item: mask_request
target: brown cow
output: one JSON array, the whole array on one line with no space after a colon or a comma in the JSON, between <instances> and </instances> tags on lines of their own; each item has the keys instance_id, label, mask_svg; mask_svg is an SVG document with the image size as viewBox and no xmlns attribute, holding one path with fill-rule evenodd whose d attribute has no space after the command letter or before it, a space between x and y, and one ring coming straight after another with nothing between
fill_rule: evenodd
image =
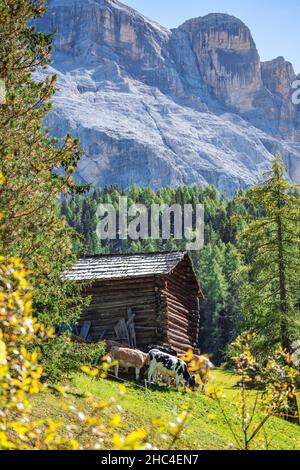
<instances>
[{"instance_id":1,"label":"brown cow","mask_svg":"<svg viewBox=\"0 0 300 470\"><path fill-rule=\"evenodd\" d=\"M147 354L141 351L127 348L113 347L109 354L112 360L118 362L115 366L115 375L118 379L119 366L127 368L135 368L136 377L136 381L139 381L140 371L147 363L149 359Z\"/></svg>"},{"instance_id":2,"label":"brown cow","mask_svg":"<svg viewBox=\"0 0 300 470\"><path fill-rule=\"evenodd\" d=\"M108 353L110 352L113 347L130 348L130 345L125 342L119 342L112 340L105 339L104 341L105 345L105 352Z\"/></svg>"},{"instance_id":3,"label":"brown cow","mask_svg":"<svg viewBox=\"0 0 300 470\"><path fill-rule=\"evenodd\" d=\"M209 378L209 374L210 370L215 368L214 364L212 363L206 355L198 355L194 354L190 360L188 365L196 376L198 373L203 384L202 390L205 394L207 383L208 385Z\"/></svg>"}]
</instances>

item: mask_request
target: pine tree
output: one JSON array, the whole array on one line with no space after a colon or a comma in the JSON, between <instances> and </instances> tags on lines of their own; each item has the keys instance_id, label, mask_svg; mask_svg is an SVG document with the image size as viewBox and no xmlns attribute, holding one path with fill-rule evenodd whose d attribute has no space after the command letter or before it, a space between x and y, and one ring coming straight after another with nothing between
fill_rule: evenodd
<instances>
[{"instance_id":1,"label":"pine tree","mask_svg":"<svg viewBox=\"0 0 300 470\"><path fill-rule=\"evenodd\" d=\"M129 253L141 253L143 252L142 247L141 241L139 240L135 241L134 241L131 243Z\"/></svg>"},{"instance_id":2,"label":"pine tree","mask_svg":"<svg viewBox=\"0 0 300 470\"><path fill-rule=\"evenodd\" d=\"M223 337L224 333L223 326L224 319L227 315L226 305L228 298L228 284L224 270L225 258L225 246L221 241L217 244L207 244L200 254L200 270L198 274L200 280L200 284L204 294L204 299L201 304L201 321L200 344L202 351L213 353L216 360L221 361L226 342Z\"/></svg>"},{"instance_id":3,"label":"pine tree","mask_svg":"<svg viewBox=\"0 0 300 470\"><path fill-rule=\"evenodd\" d=\"M145 244L145 248L144 251L148 253L153 253L158 251L156 240L149 238Z\"/></svg>"}]
</instances>

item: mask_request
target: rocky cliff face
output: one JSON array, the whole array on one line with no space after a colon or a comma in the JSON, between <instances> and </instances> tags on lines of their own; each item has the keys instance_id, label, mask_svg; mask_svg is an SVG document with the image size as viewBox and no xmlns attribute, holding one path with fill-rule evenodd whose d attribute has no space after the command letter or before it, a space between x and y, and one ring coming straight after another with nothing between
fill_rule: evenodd
<instances>
[{"instance_id":1,"label":"rocky cliff face","mask_svg":"<svg viewBox=\"0 0 300 470\"><path fill-rule=\"evenodd\" d=\"M48 0L48 13L38 23L39 29L49 32L56 28L54 64L47 72L39 72L36 78L43 78L45 73L57 73L60 92L55 95L53 112L47 117L47 123L55 134L61 135L70 130L80 137L85 154L79 166L78 178L96 185L115 184L126 186L132 183L157 187L169 185L213 183L221 190L229 194L258 180L262 171L268 167L274 152L279 151L285 156L291 178L300 181L300 121L297 107L291 103L291 83L296 77L291 65L281 58L261 64L254 41L248 28L238 19L224 14L213 14L187 21L180 27L169 31L115 0Z\"/></svg>"},{"instance_id":2,"label":"rocky cliff face","mask_svg":"<svg viewBox=\"0 0 300 470\"><path fill-rule=\"evenodd\" d=\"M187 21L179 28L188 33L192 48L197 58L199 69L204 80L211 88L215 97L224 101L227 105L232 106L240 111L248 111L253 109L253 96L261 87L260 59L249 29L239 20L231 16L220 14L210 14L203 18L198 18Z\"/></svg>"},{"instance_id":3,"label":"rocky cliff face","mask_svg":"<svg viewBox=\"0 0 300 470\"><path fill-rule=\"evenodd\" d=\"M279 57L275 59L261 64L262 72L262 79L264 84L269 91L273 94L277 93L287 99L290 97L291 89L291 83L296 79L296 75L294 71L293 67L291 63L286 61L283 57Z\"/></svg>"},{"instance_id":4,"label":"rocky cliff face","mask_svg":"<svg viewBox=\"0 0 300 470\"><path fill-rule=\"evenodd\" d=\"M58 30L55 41L56 49L67 54L71 57L99 61L104 53L112 58L117 56L126 65L145 68L158 66L162 63L161 52L162 45L168 41L169 31L155 24L148 21L141 15L135 14L133 10L113 0L50 0L47 2L48 8L48 14L40 21L40 27L46 31L52 31L54 27Z\"/></svg>"},{"instance_id":5,"label":"rocky cliff face","mask_svg":"<svg viewBox=\"0 0 300 470\"><path fill-rule=\"evenodd\" d=\"M271 61L261 63L262 78L264 86L271 94L271 99L266 100L265 104L266 118L278 124L278 129L284 138L290 138L293 140L299 140L300 136L299 129L297 125L297 107L292 103L291 96L291 85L297 78L291 63L287 62L283 57L279 57Z\"/></svg>"}]
</instances>

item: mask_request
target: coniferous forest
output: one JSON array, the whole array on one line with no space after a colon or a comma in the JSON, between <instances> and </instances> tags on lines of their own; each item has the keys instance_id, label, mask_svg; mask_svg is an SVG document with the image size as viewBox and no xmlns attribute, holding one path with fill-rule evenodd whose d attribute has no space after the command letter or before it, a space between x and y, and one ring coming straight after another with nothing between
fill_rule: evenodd
<instances>
[{"instance_id":1,"label":"coniferous forest","mask_svg":"<svg viewBox=\"0 0 300 470\"><path fill-rule=\"evenodd\" d=\"M238 296L235 278L235 272L239 263L236 248L236 223L232 221L232 215L235 210L243 210L243 205L220 196L216 189L212 186L205 189L200 187L185 187L161 189L155 192L148 188L139 188L133 185L128 190L120 191L116 187L92 190L88 195L78 195L72 198L65 198L60 205L61 216L65 218L69 226L73 228L81 236L73 243L78 255L91 254L128 253L185 250L186 240L154 240L150 238L146 240L99 240L96 231L98 222L97 209L100 203L111 204L118 210L120 196L128 196L128 206L135 204L144 204L147 208L154 204L167 204L171 206L176 203L181 205L190 204L194 207L198 204L203 204L205 213L205 246L201 251L191 252L196 273L206 298L202 303L201 333L200 338L201 350L212 352L219 361L224 358L224 354L227 344L236 337L239 312L238 305Z\"/></svg>"},{"instance_id":2,"label":"coniferous forest","mask_svg":"<svg viewBox=\"0 0 300 470\"><path fill-rule=\"evenodd\" d=\"M255 307L254 298L258 301L257 308L261 308L260 292L255 294L257 280L250 281L250 272L245 276L249 266L255 274L255 267L260 261L260 246L270 247L262 256L262 262L267 262L271 269L276 258L276 239L272 247L272 230L274 222L271 218L269 229L261 230L268 219L267 211L274 209L267 196L273 190L267 186L274 178L273 185L277 183L272 172L266 178L268 184L257 188L258 197L253 189L247 192L240 191L231 201L220 194L212 185L206 188L194 186L190 187L166 188L154 191L149 188L138 188L135 184L123 192L114 187L92 190L86 195L79 195L63 199L60 206L60 214L79 235L74 242L74 249L78 255L167 251L185 250L186 240L177 240L173 238L166 240L107 240L99 240L96 230L98 222L97 209L100 204L112 204L118 210L120 196L127 196L128 205L143 204L148 208L153 204L172 206L174 204L191 204L194 209L197 204L204 204L204 248L190 253L199 282L204 294L204 299L201 304L200 350L213 354L215 361L220 362L226 358L227 347L239 333L247 329L252 329L256 318L261 322L265 315L253 312ZM284 240L286 244L297 243L289 252L289 246L284 246L284 252L291 258L296 274L298 263L297 257L300 211L299 197L292 195L286 195L290 206L287 210L290 216L294 213L294 219L284 227L289 233L284 237L290 237L290 241ZM279 156L274 162L273 172L278 171L279 185L286 192L290 185L284 178L284 166ZM263 339L264 335L268 336L267 324L258 343L266 353L269 345L267 338ZM294 304L297 307L297 295L299 298L299 281L294 274L293 292ZM271 290L272 283L276 282L275 273L271 270L271 276L262 275L262 284L269 281ZM251 288L251 297L242 315L241 309L247 301ZM277 338L273 336L272 344L280 343L280 333ZM267 200L264 205L262 195L265 190ZM292 337L298 337L293 329ZM253 224L253 228L249 229L248 224ZM290 274L290 261L287 260Z\"/></svg>"}]
</instances>

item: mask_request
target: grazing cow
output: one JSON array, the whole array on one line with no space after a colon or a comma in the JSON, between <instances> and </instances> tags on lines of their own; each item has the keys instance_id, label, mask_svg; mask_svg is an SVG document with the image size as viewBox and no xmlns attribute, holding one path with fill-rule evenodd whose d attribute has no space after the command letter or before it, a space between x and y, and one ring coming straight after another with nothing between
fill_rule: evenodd
<instances>
[{"instance_id":1,"label":"grazing cow","mask_svg":"<svg viewBox=\"0 0 300 470\"><path fill-rule=\"evenodd\" d=\"M125 342L119 342L111 340L106 339L104 340L105 346L105 351L106 353L110 352L113 347L130 348L130 345Z\"/></svg>"},{"instance_id":2,"label":"grazing cow","mask_svg":"<svg viewBox=\"0 0 300 470\"><path fill-rule=\"evenodd\" d=\"M147 364L148 358L147 354L146 354L141 351L127 348L113 347L112 348L109 354L113 361L116 361L117 363L115 366L115 375L118 379L119 366L124 367L127 369L131 368L135 368L136 377L136 381L139 381L140 371L143 367Z\"/></svg>"},{"instance_id":3,"label":"grazing cow","mask_svg":"<svg viewBox=\"0 0 300 470\"><path fill-rule=\"evenodd\" d=\"M208 383L210 370L215 368L214 364L212 363L206 355L193 355L191 359L188 364L192 370L195 375L199 375L203 385L202 390L205 394L206 387Z\"/></svg>"},{"instance_id":4,"label":"grazing cow","mask_svg":"<svg viewBox=\"0 0 300 470\"><path fill-rule=\"evenodd\" d=\"M104 340L105 348L103 354L100 355L95 362L96 365L100 364L103 358L104 357L109 354L113 347L122 348L129 348L130 350L130 346L127 343L123 342L119 342L111 340L106 339Z\"/></svg>"},{"instance_id":5,"label":"grazing cow","mask_svg":"<svg viewBox=\"0 0 300 470\"><path fill-rule=\"evenodd\" d=\"M193 388L199 386L194 376L189 373L187 366L185 362L178 358L158 350L151 350L149 353L149 361L148 380L150 384L153 378L155 384L157 377L157 373L159 372L166 376L175 377L175 383L178 390L179 383L184 382L184 385Z\"/></svg>"},{"instance_id":6,"label":"grazing cow","mask_svg":"<svg viewBox=\"0 0 300 470\"><path fill-rule=\"evenodd\" d=\"M149 353L152 349L158 350L165 353L175 357L177 357L177 353L174 349L167 345L149 345L145 347L144 346L143 350L145 353Z\"/></svg>"}]
</instances>

